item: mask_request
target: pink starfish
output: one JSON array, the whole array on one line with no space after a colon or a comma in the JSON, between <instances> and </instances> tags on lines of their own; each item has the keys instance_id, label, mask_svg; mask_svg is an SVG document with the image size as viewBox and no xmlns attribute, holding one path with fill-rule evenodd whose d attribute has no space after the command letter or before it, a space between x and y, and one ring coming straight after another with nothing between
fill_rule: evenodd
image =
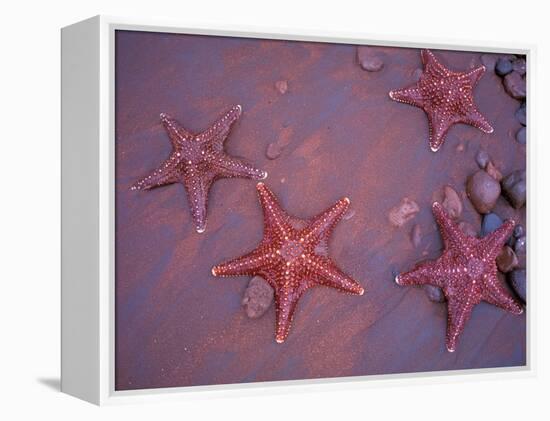
<instances>
[{"instance_id":1,"label":"pink starfish","mask_svg":"<svg viewBox=\"0 0 550 421\"><path fill-rule=\"evenodd\" d=\"M497 229L481 239L464 234L461 230L446 213L441 205L435 201L433 205L433 212L440 229L444 244L443 254L436 260L418 264L413 270L399 275L394 279L398 285L419 285L428 284L441 287L447 300L448 314L446 341L447 350L451 352L455 351L458 337L464 329L466 323L469 319L474 306L483 301L487 302L515 314L521 314L524 310L519 303L508 291L497 276L497 268L495 260L502 248L505 242L512 232L515 224L513 220L507 220Z\"/></svg>"},{"instance_id":2,"label":"pink starfish","mask_svg":"<svg viewBox=\"0 0 550 421\"><path fill-rule=\"evenodd\" d=\"M429 124L429 142L431 150L435 152L440 148L444 141L447 133L451 126L457 123L464 123L475 127L486 133L493 133L493 128L479 111L474 103L473 94L473 89L485 71L485 66L480 66L468 72L454 72L443 66L429 50L421 50L421 57L424 65L424 69L419 81L415 85L402 89L389 91L389 96L393 100L418 107L424 110L427 115Z\"/></svg>"},{"instance_id":3,"label":"pink starfish","mask_svg":"<svg viewBox=\"0 0 550 421\"><path fill-rule=\"evenodd\" d=\"M223 116L206 130L198 134L194 134L187 130L174 119L163 113L159 116L171 142L173 149L169 157L153 172L133 185L131 190L141 190L180 182L185 188L197 232L201 233L205 231L207 219L207 204L209 190L214 181L220 178L231 178L236 177L256 179L263 179L267 178L267 172L260 170L241 160L228 155L224 150L223 146L233 123L241 116L242 107L238 105L233 107Z\"/></svg>"}]
</instances>

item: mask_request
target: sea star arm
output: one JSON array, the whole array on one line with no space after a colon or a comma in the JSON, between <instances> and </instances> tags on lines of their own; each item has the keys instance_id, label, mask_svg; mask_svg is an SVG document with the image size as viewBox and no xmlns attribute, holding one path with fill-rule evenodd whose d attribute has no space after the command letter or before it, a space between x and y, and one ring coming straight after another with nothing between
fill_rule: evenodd
<instances>
[{"instance_id":1,"label":"sea star arm","mask_svg":"<svg viewBox=\"0 0 550 421\"><path fill-rule=\"evenodd\" d=\"M468 243L468 238L456 224L452 221L443 208L437 201L432 204L432 210L436 221L439 227L440 231L445 247L445 249L454 248L464 253L468 253L467 245Z\"/></svg>"},{"instance_id":2,"label":"sea star arm","mask_svg":"<svg viewBox=\"0 0 550 421\"><path fill-rule=\"evenodd\" d=\"M391 99L395 100L395 101L404 103L418 107L423 108L424 102L422 95L416 84L407 88L394 90L390 91L389 95Z\"/></svg>"},{"instance_id":3,"label":"sea star arm","mask_svg":"<svg viewBox=\"0 0 550 421\"><path fill-rule=\"evenodd\" d=\"M442 268L439 261L426 261L419 263L411 270L398 275L395 279L396 284L404 286L407 285L423 285L428 284L440 287L444 287L444 279L440 276L436 276L442 274Z\"/></svg>"},{"instance_id":4,"label":"sea star arm","mask_svg":"<svg viewBox=\"0 0 550 421\"><path fill-rule=\"evenodd\" d=\"M190 132L185 129L179 122L165 113L161 113L160 116L161 122L166 131L173 146L175 148L180 144L182 140L186 140L191 139L194 135Z\"/></svg>"},{"instance_id":5,"label":"sea star arm","mask_svg":"<svg viewBox=\"0 0 550 421\"><path fill-rule=\"evenodd\" d=\"M472 297L470 296L460 300L452 297L448 297L447 310L448 311L447 320L446 347L449 352L455 352L458 337L464 329L466 323L469 319L474 306L479 303Z\"/></svg>"},{"instance_id":6,"label":"sea star arm","mask_svg":"<svg viewBox=\"0 0 550 421\"><path fill-rule=\"evenodd\" d=\"M290 330L296 306L301 296L310 286L306 283L297 287L285 286L276 291L275 298L276 322L276 334L275 338L277 343L283 343L286 339Z\"/></svg>"},{"instance_id":7,"label":"sea star arm","mask_svg":"<svg viewBox=\"0 0 550 421\"><path fill-rule=\"evenodd\" d=\"M242 108L240 105L236 105L229 110L210 127L205 131L198 135L198 139L213 139L213 146L219 150L223 149L223 144L227 138L232 126L239 118L242 112Z\"/></svg>"},{"instance_id":8,"label":"sea star arm","mask_svg":"<svg viewBox=\"0 0 550 421\"><path fill-rule=\"evenodd\" d=\"M432 111L425 109L428 118L429 132L429 144L432 151L437 152L443 143L448 132L452 125L457 122L455 119L450 116L444 116L437 112L432 110Z\"/></svg>"},{"instance_id":9,"label":"sea star arm","mask_svg":"<svg viewBox=\"0 0 550 421\"><path fill-rule=\"evenodd\" d=\"M334 288L346 292L354 294L363 295L364 293L364 288L352 278L342 271L327 257L316 256L312 259L311 270L312 280L317 284Z\"/></svg>"},{"instance_id":10,"label":"sea star arm","mask_svg":"<svg viewBox=\"0 0 550 421\"><path fill-rule=\"evenodd\" d=\"M243 160L232 157L224 153L220 153L212 159L211 163L212 167L217 171L217 176L225 178L233 178L237 177L244 178L249 178L259 180L264 179L268 176L266 172L256 168Z\"/></svg>"},{"instance_id":11,"label":"sea star arm","mask_svg":"<svg viewBox=\"0 0 550 421\"><path fill-rule=\"evenodd\" d=\"M485 66L480 66L464 74L466 78L468 78L472 87L476 85L485 72L486 70Z\"/></svg>"},{"instance_id":12,"label":"sea star arm","mask_svg":"<svg viewBox=\"0 0 550 421\"><path fill-rule=\"evenodd\" d=\"M246 276L265 275L263 269L272 257L271 252L264 247L260 246L254 250L242 256L217 265L212 268L212 274L215 276L225 277L230 276Z\"/></svg>"},{"instance_id":13,"label":"sea star arm","mask_svg":"<svg viewBox=\"0 0 550 421\"><path fill-rule=\"evenodd\" d=\"M491 274L485 279L484 284L485 288L482 295L482 299L487 302L514 314L521 314L523 310L522 306L512 296L503 285L501 280L497 277L496 272Z\"/></svg>"},{"instance_id":14,"label":"sea star arm","mask_svg":"<svg viewBox=\"0 0 550 421\"><path fill-rule=\"evenodd\" d=\"M470 125L479 129L486 133L492 133L494 130L490 123L486 119L478 110L474 107L467 115L461 118L460 122Z\"/></svg>"},{"instance_id":15,"label":"sea star arm","mask_svg":"<svg viewBox=\"0 0 550 421\"><path fill-rule=\"evenodd\" d=\"M288 237L293 230L289 217L282 209L273 193L264 185L266 184L260 182L256 185L264 216L264 237L268 237L272 235L271 230L275 231L275 236Z\"/></svg>"},{"instance_id":16,"label":"sea star arm","mask_svg":"<svg viewBox=\"0 0 550 421\"><path fill-rule=\"evenodd\" d=\"M487 260L493 260L499 255L501 251L503 246L512 233L515 225L515 222L512 220L506 220L502 225L482 239L482 240L479 246L481 248L481 252L487 255Z\"/></svg>"},{"instance_id":17,"label":"sea star arm","mask_svg":"<svg viewBox=\"0 0 550 421\"><path fill-rule=\"evenodd\" d=\"M329 208L314 218L310 224L304 229L302 233L304 240L318 239L316 240L326 239L343 216L349 207L351 201L346 197L345 197Z\"/></svg>"},{"instance_id":18,"label":"sea star arm","mask_svg":"<svg viewBox=\"0 0 550 421\"><path fill-rule=\"evenodd\" d=\"M131 190L144 190L163 185L174 183L179 180L178 169L179 159L176 153L172 153L168 159L166 160L155 170L151 174L132 185Z\"/></svg>"},{"instance_id":19,"label":"sea star arm","mask_svg":"<svg viewBox=\"0 0 550 421\"><path fill-rule=\"evenodd\" d=\"M449 70L444 67L437 59L431 51L427 49L423 49L421 52L421 59L424 66L425 71L433 74L440 77L444 77L450 74Z\"/></svg>"},{"instance_id":20,"label":"sea star arm","mask_svg":"<svg viewBox=\"0 0 550 421\"><path fill-rule=\"evenodd\" d=\"M192 218L195 224L195 228L198 233L204 232L206 228L207 212L207 203L208 193L213 181L212 176L200 176L196 175L192 176L183 176L182 183L184 184L187 194L190 209Z\"/></svg>"}]
</instances>

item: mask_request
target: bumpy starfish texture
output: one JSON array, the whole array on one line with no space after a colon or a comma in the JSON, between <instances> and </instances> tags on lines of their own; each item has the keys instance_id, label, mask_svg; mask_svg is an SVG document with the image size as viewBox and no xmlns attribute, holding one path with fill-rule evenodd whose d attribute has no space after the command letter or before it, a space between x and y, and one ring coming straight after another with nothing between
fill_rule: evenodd
<instances>
[{"instance_id":1,"label":"bumpy starfish texture","mask_svg":"<svg viewBox=\"0 0 550 421\"><path fill-rule=\"evenodd\" d=\"M260 276L267 280L274 290L275 294L276 322L276 342L281 343L287 338L296 306L303 293L310 288L320 284L353 294L363 295L364 289L356 281L340 270L328 255L327 243L332 230L348 209L350 202L349 198L344 198L315 218L305 221L291 217L280 207L274 194L262 183L258 183L257 188L264 215L264 232L263 239L256 249L243 256L216 266L212 269L213 276Z\"/></svg>"},{"instance_id":2,"label":"bumpy starfish texture","mask_svg":"<svg viewBox=\"0 0 550 421\"><path fill-rule=\"evenodd\" d=\"M436 202L433 205L433 212L440 229L444 244L443 254L436 260L417 264L414 270L398 275L395 280L398 285L418 285L429 284L442 288L447 301L448 312L447 323L446 344L448 351L455 352L458 337L464 329L466 323L469 319L474 306L483 301L487 302L515 314L521 314L524 310L519 303L508 291L497 276L497 268L495 260L514 227L514 221L508 220L497 229L483 238L479 239L465 234L461 230L446 213L440 204Z\"/></svg>"},{"instance_id":3,"label":"bumpy starfish texture","mask_svg":"<svg viewBox=\"0 0 550 421\"><path fill-rule=\"evenodd\" d=\"M223 145L229 134L232 124L241 116L242 108L238 105L233 107L223 116L206 130L198 134L191 133L175 120L166 114L160 114L160 118L172 144L173 149L169 157L153 172L133 185L131 190L142 190L175 183L181 183L185 187L192 216L197 232L201 233L205 231L207 220L207 204L209 190L214 181L220 178L231 178L235 177L248 178L259 180L267 178L267 172L260 170L245 162L229 155L224 150Z\"/></svg>"},{"instance_id":4,"label":"bumpy starfish texture","mask_svg":"<svg viewBox=\"0 0 550 421\"><path fill-rule=\"evenodd\" d=\"M485 66L480 66L468 72L455 72L448 69L439 62L430 50L421 50L421 57L424 67L423 73L417 83L407 88L390 91L389 96L393 100L415 106L424 110L427 115L429 124L429 142L431 150L435 152L441 147L451 126L457 123L464 123L475 127L486 133L493 133L493 128L479 111L474 103L473 94L473 89L485 71Z\"/></svg>"}]
</instances>

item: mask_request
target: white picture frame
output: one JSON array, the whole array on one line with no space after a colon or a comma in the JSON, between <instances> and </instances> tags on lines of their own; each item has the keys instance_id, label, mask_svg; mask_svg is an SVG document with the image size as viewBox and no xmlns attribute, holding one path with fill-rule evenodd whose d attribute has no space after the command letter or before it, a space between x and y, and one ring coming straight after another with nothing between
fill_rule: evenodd
<instances>
[{"instance_id":1,"label":"white picture frame","mask_svg":"<svg viewBox=\"0 0 550 421\"><path fill-rule=\"evenodd\" d=\"M485 378L507 378L532 376L535 372L535 358L531 334L536 301L530 300L527 318L527 362L525 367L357 377L261 383L237 385L181 387L132 391L116 391L114 387L114 83L114 34L116 30L131 30L245 37L391 46L525 54L528 62L528 111L532 100L533 71L536 52L534 45L501 45L493 43L463 43L447 40L437 41L417 39L383 39L373 35L334 33L319 33L298 30L284 34L274 28L214 27L182 27L175 22L97 16L61 29L62 55L62 320L62 367L61 388L63 392L99 405L108 404L204 397L214 394L223 395L262 394L276 386L278 393L289 393L298 390L329 390L336 385L348 387L372 387L389 383L441 382L441 376L452 376L453 381L469 380L472 374ZM533 153L533 144L528 140L527 167L531 174L530 157ZM528 298L535 294L536 285L528 281ZM529 129L529 139L534 134Z\"/></svg>"}]
</instances>

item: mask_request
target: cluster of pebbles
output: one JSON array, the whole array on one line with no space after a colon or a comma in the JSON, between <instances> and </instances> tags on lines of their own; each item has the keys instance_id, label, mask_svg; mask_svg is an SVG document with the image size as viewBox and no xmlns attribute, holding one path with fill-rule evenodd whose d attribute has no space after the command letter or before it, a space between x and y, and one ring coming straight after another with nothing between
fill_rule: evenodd
<instances>
[{"instance_id":1,"label":"cluster of pebbles","mask_svg":"<svg viewBox=\"0 0 550 421\"><path fill-rule=\"evenodd\" d=\"M521 102L515 114L515 116L522 126L516 133L516 140L522 144L526 144L526 63L525 56L521 55L503 55L485 54L481 56L481 60L488 70L493 70L496 74L502 78L504 88L507 93L513 98Z\"/></svg>"}]
</instances>

